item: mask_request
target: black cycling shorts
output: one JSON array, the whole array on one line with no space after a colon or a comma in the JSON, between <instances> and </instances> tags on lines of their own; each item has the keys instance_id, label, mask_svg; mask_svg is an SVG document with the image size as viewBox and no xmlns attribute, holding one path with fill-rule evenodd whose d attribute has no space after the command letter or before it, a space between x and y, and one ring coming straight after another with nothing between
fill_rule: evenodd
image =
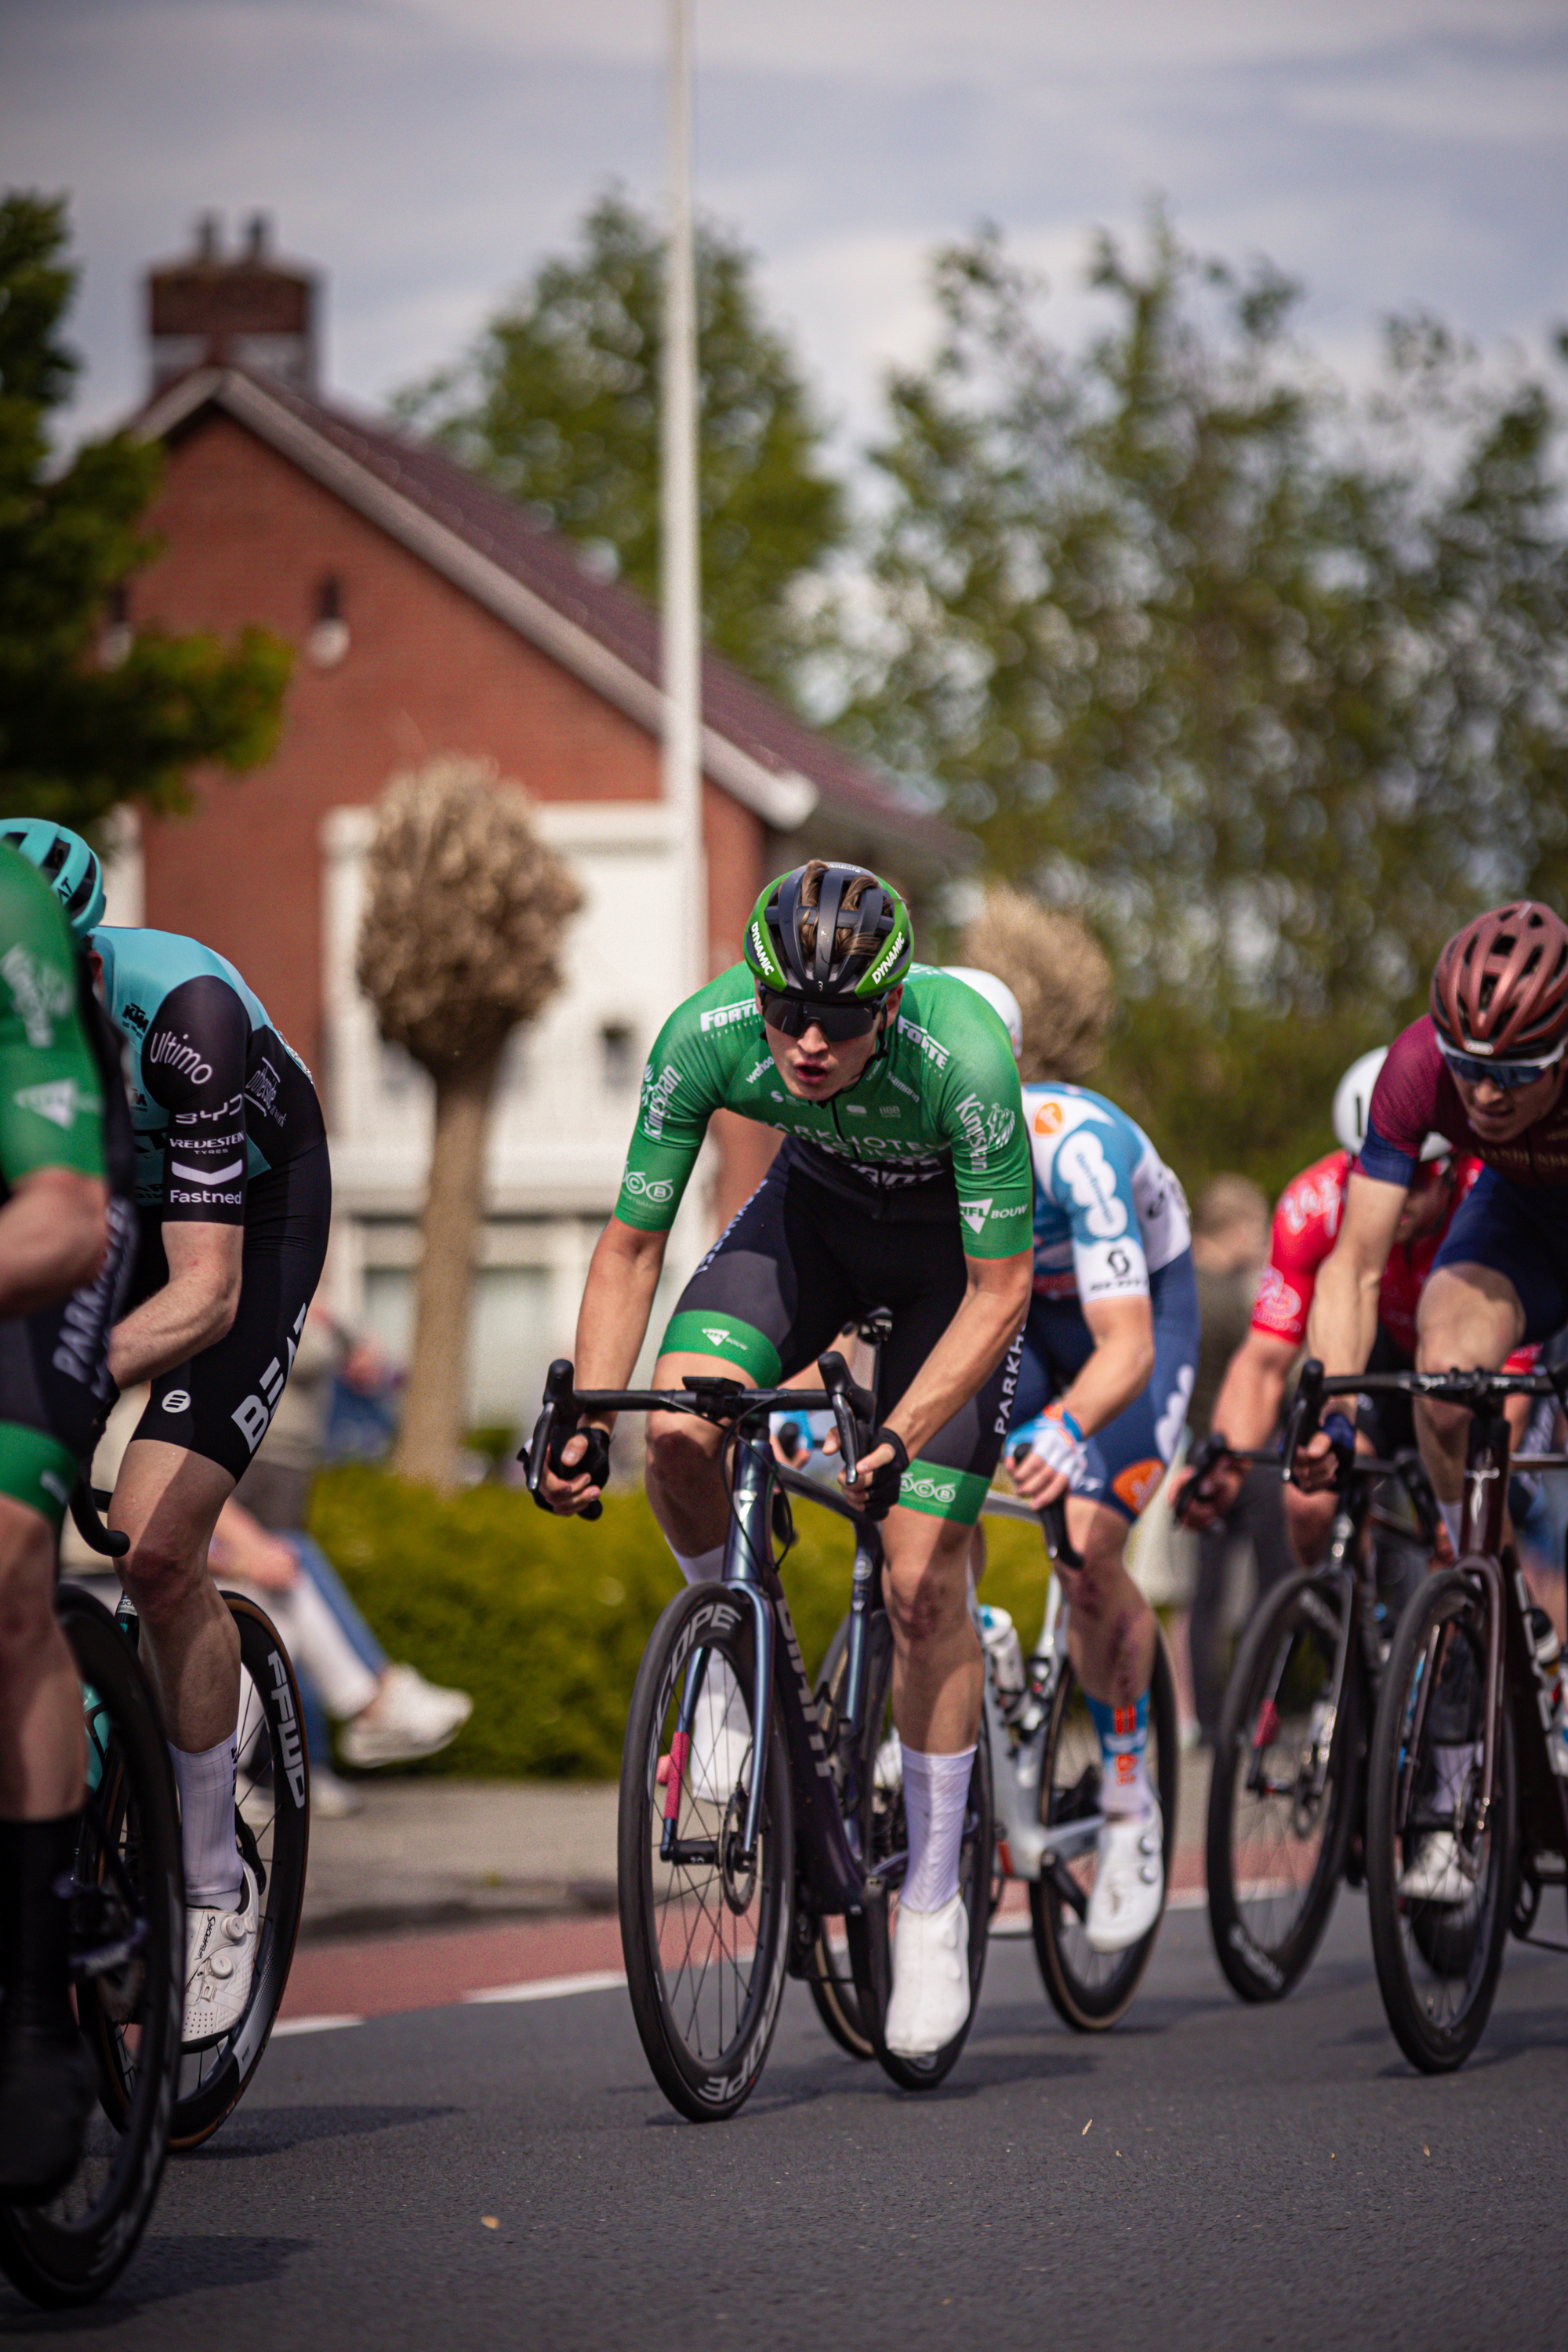
<instances>
[{"instance_id":1,"label":"black cycling shorts","mask_svg":"<svg viewBox=\"0 0 1568 2352\"><path fill-rule=\"evenodd\" d=\"M320 1279L328 1243L331 1200L329 1156L325 1143L252 1180L247 1188L240 1300L234 1324L226 1337L184 1364L158 1376L134 1438L173 1444L217 1463L238 1481L264 1437L289 1376L308 1308ZM137 1295L143 1297L155 1289L162 1244L146 1248L137 1269Z\"/></svg>"},{"instance_id":2,"label":"black cycling shorts","mask_svg":"<svg viewBox=\"0 0 1568 2352\"><path fill-rule=\"evenodd\" d=\"M770 1386L808 1367L835 1342L845 1325L882 1306L892 1315L892 1332L882 1351L876 1399L879 1422L904 1394L951 1323L965 1295L968 1272L958 1223L887 1222L812 1180L799 1165L774 1165L686 1286L666 1330L659 1351L713 1356L741 1367L758 1386ZM927 1443L902 1475L900 1502L907 1507L966 1525L974 1524L1011 1422L1022 1333L975 1395Z\"/></svg>"},{"instance_id":3,"label":"black cycling shorts","mask_svg":"<svg viewBox=\"0 0 1568 2352\"><path fill-rule=\"evenodd\" d=\"M138 1218L131 1198L112 1195L109 1204L109 1240L106 1256L97 1276L60 1303L25 1318L0 1319L0 1491L58 1527L78 1474L87 1468L115 1395L107 1365L110 1332L122 1309L135 1247Z\"/></svg>"}]
</instances>

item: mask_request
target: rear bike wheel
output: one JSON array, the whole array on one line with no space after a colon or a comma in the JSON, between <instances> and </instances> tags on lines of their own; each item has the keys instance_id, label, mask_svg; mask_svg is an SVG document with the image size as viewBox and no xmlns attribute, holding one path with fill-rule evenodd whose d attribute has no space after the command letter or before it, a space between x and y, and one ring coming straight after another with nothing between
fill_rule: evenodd
<instances>
[{"instance_id":1,"label":"rear bike wheel","mask_svg":"<svg viewBox=\"0 0 1568 2352\"><path fill-rule=\"evenodd\" d=\"M864 2062L875 2057L875 2046L864 2015L842 1920L825 1918L817 1920L806 1968L807 1986L816 2012L832 2039L852 2058ZM842 1703L850 1623L847 1614L836 1631L816 1681L816 1703L829 1755L837 1759L836 1729ZM885 1617L879 1612L868 1622L868 1638L875 1643L891 1641ZM858 1755L849 1769L859 1771Z\"/></svg>"},{"instance_id":2,"label":"rear bike wheel","mask_svg":"<svg viewBox=\"0 0 1568 2352\"><path fill-rule=\"evenodd\" d=\"M742 2106L760 2076L776 2025L789 1958L793 1879L793 1810L786 1757L772 1706L759 1742L752 1727L753 1633L750 1601L733 1588L704 1583L679 1593L661 1614L645 1654L635 1686L623 1755L618 1820L618 1885L622 1944L635 2021L655 2079L676 2109L695 2121L728 2117ZM679 1717L689 1668L706 1677L722 1661L740 1692L728 1719L743 1723L750 1751L731 1786L714 1743L705 1754L679 1739ZM749 1855L743 1848L747 1793L760 1758L764 1778L757 1846ZM660 1853L667 1824L671 1826L671 1855Z\"/></svg>"},{"instance_id":3,"label":"rear bike wheel","mask_svg":"<svg viewBox=\"0 0 1568 2352\"><path fill-rule=\"evenodd\" d=\"M71 1970L83 2021L89 2009L113 2016L121 2052L118 2130L101 2116L89 2122L81 2161L66 2187L44 2205L0 2207L0 2269L31 2300L50 2308L83 2305L100 2296L130 2260L151 2212L163 2168L178 2074L184 1988L184 1877L174 1776L150 1689L129 1643L97 1600L68 1585L56 1593L56 1610L81 1676L88 1738L89 1784L77 1853L71 1928ZM108 2108L111 2088L98 2044L101 2093Z\"/></svg>"},{"instance_id":4,"label":"rear bike wheel","mask_svg":"<svg viewBox=\"0 0 1568 2352\"><path fill-rule=\"evenodd\" d=\"M1148 1965L1159 1930L1159 1920L1138 1942L1117 1953L1098 1953L1089 1944L1084 1921L1098 1864L1092 1824L1100 1820L1100 1747L1086 1700L1070 1664L1064 1662L1047 1719L1040 1770L1040 1818L1046 1828L1068 1832L1063 1850L1043 1861L1040 1879L1028 1884L1030 1916L1037 1958L1047 1996L1062 2019L1077 2031L1104 2031L1124 2014ZM1157 1640L1150 1694L1148 1771L1162 1807L1163 1870L1167 1893L1175 1851L1179 1778L1179 1750L1173 1676L1163 1634ZM1071 1834L1076 1823L1085 1824L1079 1836Z\"/></svg>"},{"instance_id":5,"label":"rear bike wheel","mask_svg":"<svg viewBox=\"0 0 1568 2352\"><path fill-rule=\"evenodd\" d=\"M878 1877L889 1897L869 1917L869 1932L883 1937L883 1949L873 1965L883 1985L892 1988L894 1936L908 1850L901 1745L892 1718L893 1639L887 1615L877 1610L868 1621L868 1657L864 1708L852 1779L839 1793L847 1830L868 1875ZM994 1838L990 1752L982 1723L972 1765L959 1855L959 1886L965 1910L970 2004L963 2027L931 2055L913 2059L889 2051L877 2035L871 2049L886 2074L899 2087L916 2092L933 2088L946 2077L963 2048L976 2012L988 1948ZM867 2032L876 1997L867 1985L857 1985L854 2021Z\"/></svg>"},{"instance_id":6,"label":"rear bike wheel","mask_svg":"<svg viewBox=\"0 0 1568 2352\"><path fill-rule=\"evenodd\" d=\"M1424 2073L1452 2071L1468 2057L1486 2026L1500 1973L1512 1906L1516 1810L1512 1725L1506 1698L1499 1718L1492 1806L1484 1823L1477 1819L1482 1760L1488 1603L1484 1591L1461 1569L1433 1575L1401 1620L1382 1687L1370 1750L1367 1793L1367 1891L1374 1959L1388 2021L1405 2056ZM1439 1902L1402 1888L1436 1837L1450 1840L1456 1873L1467 1891L1459 1902Z\"/></svg>"},{"instance_id":7,"label":"rear bike wheel","mask_svg":"<svg viewBox=\"0 0 1568 2352\"><path fill-rule=\"evenodd\" d=\"M298 1686L287 1649L265 1612L246 1595L222 1594L239 1633L241 1659L236 1820L237 1843L256 1878L259 1915L253 1980L246 2010L229 2034L212 2047L184 2052L170 2146L176 2152L191 2151L209 2138L237 2104L261 2061L286 1989L303 1903L309 1842L308 1768ZM106 2083L105 2104L117 2123L128 2095L114 2022L94 2004L83 2011L83 2025L95 2043Z\"/></svg>"},{"instance_id":8,"label":"rear bike wheel","mask_svg":"<svg viewBox=\"0 0 1568 2352\"><path fill-rule=\"evenodd\" d=\"M1234 1990L1254 2002L1279 1999L1289 1991L1310 1962L1333 1909L1356 1811L1365 1737L1364 1664L1352 1628L1342 1689L1334 1682L1344 1600L1316 1576L1293 1577L1266 1601L1246 1633L1222 1706L1210 1788L1206 1859L1209 1920L1216 1958Z\"/></svg>"}]
</instances>

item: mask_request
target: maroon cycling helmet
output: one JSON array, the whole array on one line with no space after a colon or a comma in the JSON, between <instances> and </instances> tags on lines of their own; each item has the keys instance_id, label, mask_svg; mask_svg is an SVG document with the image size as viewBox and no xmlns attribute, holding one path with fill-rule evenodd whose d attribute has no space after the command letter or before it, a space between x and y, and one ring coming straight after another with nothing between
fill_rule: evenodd
<instances>
[{"instance_id":1,"label":"maroon cycling helmet","mask_svg":"<svg viewBox=\"0 0 1568 2352\"><path fill-rule=\"evenodd\" d=\"M1568 924L1538 901L1518 901L1487 911L1457 933L1441 950L1431 983L1430 1013L1440 1041L1457 1052L1500 1061L1545 1059L1559 1052L1568 1033Z\"/></svg>"}]
</instances>

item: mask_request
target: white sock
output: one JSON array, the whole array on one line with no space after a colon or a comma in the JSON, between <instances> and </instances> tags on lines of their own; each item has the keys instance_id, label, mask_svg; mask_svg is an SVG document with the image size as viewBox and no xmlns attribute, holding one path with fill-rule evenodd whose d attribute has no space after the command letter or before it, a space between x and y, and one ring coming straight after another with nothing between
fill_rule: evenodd
<instances>
[{"instance_id":1,"label":"white sock","mask_svg":"<svg viewBox=\"0 0 1568 2352\"><path fill-rule=\"evenodd\" d=\"M690 1557L682 1555L671 1544L670 1549L684 1579L689 1584L721 1580L726 1547L723 1542L700 1554Z\"/></svg>"},{"instance_id":2,"label":"white sock","mask_svg":"<svg viewBox=\"0 0 1568 2352\"><path fill-rule=\"evenodd\" d=\"M959 1892L959 1867L966 1800L975 1751L973 1745L958 1754L940 1755L913 1751L906 1745L902 1748L903 1780L908 1836L908 1861L900 1901L911 1911L924 1914L938 1911Z\"/></svg>"},{"instance_id":3,"label":"white sock","mask_svg":"<svg viewBox=\"0 0 1568 2352\"><path fill-rule=\"evenodd\" d=\"M1459 1502L1450 1503L1440 1501L1438 1505L1443 1522L1450 1538L1456 1556L1460 1552L1460 1526L1463 1505Z\"/></svg>"},{"instance_id":4,"label":"white sock","mask_svg":"<svg viewBox=\"0 0 1568 2352\"><path fill-rule=\"evenodd\" d=\"M192 1752L169 1745L180 1801L182 1843L188 1904L233 1910L237 1906L244 1885L235 1831L236 1738L232 1735L205 1751Z\"/></svg>"}]
</instances>

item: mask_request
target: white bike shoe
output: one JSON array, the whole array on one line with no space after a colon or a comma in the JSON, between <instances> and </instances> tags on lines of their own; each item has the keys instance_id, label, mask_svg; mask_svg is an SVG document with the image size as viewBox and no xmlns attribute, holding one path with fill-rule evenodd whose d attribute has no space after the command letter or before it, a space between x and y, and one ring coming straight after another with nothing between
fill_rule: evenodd
<instances>
[{"instance_id":1,"label":"white bike shoe","mask_svg":"<svg viewBox=\"0 0 1568 2352\"><path fill-rule=\"evenodd\" d=\"M934 1913L919 1913L900 1905L893 1936L893 1988L886 2016L884 2038L888 2050L900 2057L917 2059L935 2055L963 2029L969 2016L971 2002L968 1960L968 1920L962 1895L957 1893Z\"/></svg>"},{"instance_id":2,"label":"white bike shoe","mask_svg":"<svg viewBox=\"0 0 1568 2352\"><path fill-rule=\"evenodd\" d=\"M1452 1831L1437 1831L1426 1837L1415 1857L1401 1873L1396 1885L1399 1895L1408 1900L1447 1906L1460 1906L1471 1895L1474 1887L1462 1868L1457 1837Z\"/></svg>"},{"instance_id":3,"label":"white bike shoe","mask_svg":"<svg viewBox=\"0 0 1568 2352\"><path fill-rule=\"evenodd\" d=\"M695 1709L686 1782L691 1797L700 1803L724 1808L746 1774L752 1752L750 1716L731 1669L722 1656L711 1659ZM667 1787L671 1758L667 1754L660 1757L656 1776L658 1787Z\"/></svg>"},{"instance_id":4,"label":"white bike shoe","mask_svg":"<svg viewBox=\"0 0 1568 2352\"><path fill-rule=\"evenodd\" d=\"M1087 1910L1086 1933L1090 1948L1106 1954L1126 1949L1145 1936L1159 1919L1163 1901L1163 1823L1158 1803L1142 1815L1108 1815L1099 1834L1097 1871Z\"/></svg>"},{"instance_id":5,"label":"white bike shoe","mask_svg":"<svg viewBox=\"0 0 1568 2352\"><path fill-rule=\"evenodd\" d=\"M243 1864L243 1890L239 1908L231 1912L216 1906L188 1906L186 1915L186 1973L183 2042L186 2048L205 2048L226 2037L240 2021L248 2002L254 1971L258 1926L258 1895L256 1879L248 1864Z\"/></svg>"}]
</instances>

